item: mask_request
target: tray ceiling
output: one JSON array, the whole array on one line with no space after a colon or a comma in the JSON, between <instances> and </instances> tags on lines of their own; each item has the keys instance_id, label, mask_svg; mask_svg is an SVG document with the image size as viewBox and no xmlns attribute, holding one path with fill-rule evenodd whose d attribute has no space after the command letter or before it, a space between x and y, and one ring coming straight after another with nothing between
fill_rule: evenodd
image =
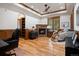
<instances>
[{"instance_id":1,"label":"tray ceiling","mask_svg":"<svg viewBox=\"0 0 79 59\"><path fill-rule=\"evenodd\" d=\"M66 4L64 3L19 3L25 7L30 9L35 12L40 14L41 15L49 14L57 12L66 10ZM47 5L47 7L49 7L47 11L45 11L46 7L45 5Z\"/></svg>"}]
</instances>

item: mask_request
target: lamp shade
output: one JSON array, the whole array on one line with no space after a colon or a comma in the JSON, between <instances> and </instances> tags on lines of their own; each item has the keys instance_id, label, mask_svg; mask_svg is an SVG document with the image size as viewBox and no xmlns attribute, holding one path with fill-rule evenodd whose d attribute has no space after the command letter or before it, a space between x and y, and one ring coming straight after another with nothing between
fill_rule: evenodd
<instances>
[{"instance_id":1,"label":"lamp shade","mask_svg":"<svg viewBox=\"0 0 79 59\"><path fill-rule=\"evenodd\" d=\"M47 26L48 29L52 29L52 26Z\"/></svg>"}]
</instances>

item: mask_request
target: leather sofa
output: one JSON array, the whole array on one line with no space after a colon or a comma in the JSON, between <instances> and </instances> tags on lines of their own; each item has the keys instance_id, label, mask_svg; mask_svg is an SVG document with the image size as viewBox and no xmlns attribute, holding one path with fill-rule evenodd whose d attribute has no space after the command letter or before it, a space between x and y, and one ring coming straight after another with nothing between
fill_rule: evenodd
<instances>
[{"instance_id":1,"label":"leather sofa","mask_svg":"<svg viewBox=\"0 0 79 59\"><path fill-rule=\"evenodd\" d=\"M19 40L19 30L17 28L13 33L11 38L6 39L8 40L3 40L8 43L8 46L6 46L1 49L2 51L2 53L5 53L1 55L5 55L16 55L15 51L13 54L11 54L11 51L10 54L4 54L8 51L12 50L16 51L13 49L18 48Z\"/></svg>"},{"instance_id":2,"label":"leather sofa","mask_svg":"<svg viewBox=\"0 0 79 59\"><path fill-rule=\"evenodd\" d=\"M65 37L65 54L66 56L78 56L79 55L79 42L77 41L78 39L77 37L75 38L76 34L70 32L70 33L68 32L69 33L67 37ZM71 34L70 33L71 33ZM74 34L74 35L73 35ZM74 42L74 43L73 43Z\"/></svg>"}]
</instances>

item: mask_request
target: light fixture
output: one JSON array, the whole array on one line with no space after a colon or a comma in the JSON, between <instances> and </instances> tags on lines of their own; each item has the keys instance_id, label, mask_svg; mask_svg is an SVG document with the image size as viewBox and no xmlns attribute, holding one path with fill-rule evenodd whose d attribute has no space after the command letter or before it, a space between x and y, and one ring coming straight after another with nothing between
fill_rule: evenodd
<instances>
[{"instance_id":1,"label":"light fixture","mask_svg":"<svg viewBox=\"0 0 79 59\"><path fill-rule=\"evenodd\" d=\"M46 3L45 6L44 4L45 8L44 12L47 12L49 10L50 6L49 7Z\"/></svg>"},{"instance_id":2,"label":"light fixture","mask_svg":"<svg viewBox=\"0 0 79 59\"><path fill-rule=\"evenodd\" d=\"M48 29L52 29L52 26L47 26Z\"/></svg>"},{"instance_id":3,"label":"light fixture","mask_svg":"<svg viewBox=\"0 0 79 59\"><path fill-rule=\"evenodd\" d=\"M19 19L26 17L22 14L18 14L18 19Z\"/></svg>"}]
</instances>

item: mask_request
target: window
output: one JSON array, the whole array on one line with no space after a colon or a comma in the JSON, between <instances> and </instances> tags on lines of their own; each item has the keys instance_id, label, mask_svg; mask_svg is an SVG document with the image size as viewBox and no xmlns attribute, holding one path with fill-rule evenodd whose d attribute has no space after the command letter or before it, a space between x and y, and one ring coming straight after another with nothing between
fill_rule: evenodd
<instances>
[{"instance_id":1,"label":"window","mask_svg":"<svg viewBox=\"0 0 79 59\"><path fill-rule=\"evenodd\" d=\"M51 26L53 30L58 30L60 27L60 17L58 16L59 17L54 17L48 18L48 26Z\"/></svg>"}]
</instances>

